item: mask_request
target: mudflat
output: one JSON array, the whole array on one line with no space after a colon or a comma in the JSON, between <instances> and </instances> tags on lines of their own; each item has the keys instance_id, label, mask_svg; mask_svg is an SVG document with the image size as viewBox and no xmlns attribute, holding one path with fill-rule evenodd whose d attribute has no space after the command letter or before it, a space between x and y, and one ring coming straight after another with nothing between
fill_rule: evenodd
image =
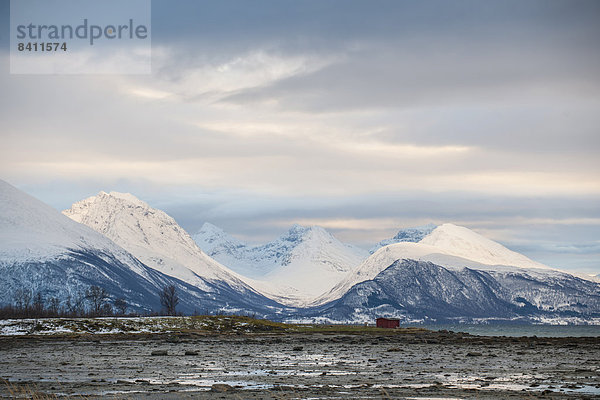
<instances>
[{"instance_id":1,"label":"mudflat","mask_svg":"<svg viewBox=\"0 0 600 400\"><path fill-rule=\"evenodd\" d=\"M404 334L282 333L276 334L139 334L0 337L0 377L5 381L0 386L0 395L7 398L38 393L39 397L153 399L217 398L222 399L310 399L382 398L443 399L568 398L587 399L600 398L600 338L483 337L451 332L418 331Z\"/></svg>"}]
</instances>

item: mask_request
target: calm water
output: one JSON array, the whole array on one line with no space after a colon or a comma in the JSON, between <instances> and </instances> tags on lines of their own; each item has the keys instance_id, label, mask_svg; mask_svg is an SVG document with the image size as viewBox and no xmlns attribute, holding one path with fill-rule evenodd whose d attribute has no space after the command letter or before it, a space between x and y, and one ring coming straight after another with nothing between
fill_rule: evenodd
<instances>
[{"instance_id":1,"label":"calm water","mask_svg":"<svg viewBox=\"0 0 600 400\"><path fill-rule=\"evenodd\" d=\"M596 325L537 325L503 324L454 324L432 325L411 325L432 330L445 330L457 332L465 332L473 335L492 336L512 336L516 337L525 336L550 337L600 337L600 326Z\"/></svg>"}]
</instances>

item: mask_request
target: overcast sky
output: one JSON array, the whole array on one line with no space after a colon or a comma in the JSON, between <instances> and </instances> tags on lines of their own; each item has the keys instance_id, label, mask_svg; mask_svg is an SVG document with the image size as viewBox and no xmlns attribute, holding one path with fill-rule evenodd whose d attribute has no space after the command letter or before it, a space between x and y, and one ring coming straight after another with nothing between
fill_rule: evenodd
<instances>
[{"instance_id":1,"label":"overcast sky","mask_svg":"<svg viewBox=\"0 0 600 400\"><path fill-rule=\"evenodd\" d=\"M0 0L0 139L0 177L59 209L102 190L129 192L172 215L192 234L207 220L252 243L276 238L294 223L322 225L344 241L366 246L393 235L399 228L428 223L452 222L468 227L550 266L600 274L600 1L532 1L322 1L152 1L152 75L10 76L8 59L9 1Z\"/></svg>"}]
</instances>

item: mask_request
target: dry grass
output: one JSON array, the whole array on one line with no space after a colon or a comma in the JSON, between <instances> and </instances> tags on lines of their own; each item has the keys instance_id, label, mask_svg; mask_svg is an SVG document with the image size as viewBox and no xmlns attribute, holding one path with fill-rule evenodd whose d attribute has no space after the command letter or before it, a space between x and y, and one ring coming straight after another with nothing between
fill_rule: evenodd
<instances>
[{"instance_id":1,"label":"dry grass","mask_svg":"<svg viewBox=\"0 0 600 400\"><path fill-rule=\"evenodd\" d=\"M220 315L215 316L120 318L56 318L33 320L18 320L5 325L5 329L15 329L27 335L68 335L91 334L128 334L145 333L166 334L188 333L192 332L205 333L245 334L250 333L293 333L352 334L365 334L392 335L422 332L421 328L405 328L387 329L361 325L351 325L297 324L276 322L264 319L253 318L248 316Z\"/></svg>"},{"instance_id":2,"label":"dry grass","mask_svg":"<svg viewBox=\"0 0 600 400\"><path fill-rule=\"evenodd\" d=\"M18 399L23 399L44 400L57 399L57 396L44 393L38 391L37 388L26 385L13 384L3 379L3 383L6 389L8 394L13 398Z\"/></svg>"}]
</instances>

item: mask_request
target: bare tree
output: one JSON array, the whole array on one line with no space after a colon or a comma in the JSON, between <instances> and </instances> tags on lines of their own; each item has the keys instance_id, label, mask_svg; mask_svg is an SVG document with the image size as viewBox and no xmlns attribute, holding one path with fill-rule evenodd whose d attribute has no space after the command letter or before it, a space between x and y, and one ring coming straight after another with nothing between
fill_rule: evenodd
<instances>
[{"instance_id":1,"label":"bare tree","mask_svg":"<svg viewBox=\"0 0 600 400\"><path fill-rule=\"evenodd\" d=\"M104 311L106 311L105 306L106 302L109 297L108 292L103 288L93 285L86 292L85 298L89 301L92 315L98 316Z\"/></svg>"},{"instance_id":2,"label":"bare tree","mask_svg":"<svg viewBox=\"0 0 600 400\"><path fill-rule=\"evenodd\" d=\"M71 294L68 294L65 304L66 311L69 315L74 316L79 316L84 314L84 305L85 297L81 292L77 292L73 297Z\"/></svg>"},{"instance_id":3,"label":"bare tree","mask_svg":"<svg viewBox=\"0 0 600 400\"><path fill-rule=\"evenodd\" d=\"M33 308L34 312L38 315L41 314L44 309L44 300L42 295L39 291L34 295L33 302Z\"/></svg>"},{"instance_id":4,"label":"bare tree","mask_svg":"<svg viewBox=\"0 0 600 400\"><path fill-rule=\"evenodd\" d=\"M26 289L17 289L15 292L15 304L18 309L23 310L27 310L30 308L32 296L30 291Z\"/></svg>"},{"instance_id":5,"label":"bare tree","mask_svg":"<svg viewBox=\"0 0 600 400\"><path fill-rule=\"evenodd\" d=\"M103 316L111 316L115 313L111 304L107 302L104 302L102 306L99 314Z\"/></svg>"},{"instance_id":6,"label":"bare tree","mask_svg":"<svg viewBox=\"0 0 600 400\"><path fill-rule=\"evenodd\" d=\"M125 315L126 312L128 307L127 303L125 299L121 297L122 298L117 298L114 303L114 306L117 311L117 314L123 316L121 315Z\"/></svg>"},{"instance_id":7,"label":"bare tree","mask_svg":"<svg viewBox=\"0 0 600 400\"><path fill-rule=\"evenodd\" d=\"M179 298L176 287L174 285L170 285L164 287L159 294L160 298L161 305L165 308L167 315L176 315L176 307L179 302Z\"/></svg>"},{"instance_id":8,"label":"bare tree","mask_svg":"<svg viewBox=\"0 0 600 400\"><path fill-rule=\"evenodd\" d=\"M60 300L56 297L52 297L49 302L48 309L51 314L57 315L59 314L60 304Z\"/></svg>"}]
</instances>

